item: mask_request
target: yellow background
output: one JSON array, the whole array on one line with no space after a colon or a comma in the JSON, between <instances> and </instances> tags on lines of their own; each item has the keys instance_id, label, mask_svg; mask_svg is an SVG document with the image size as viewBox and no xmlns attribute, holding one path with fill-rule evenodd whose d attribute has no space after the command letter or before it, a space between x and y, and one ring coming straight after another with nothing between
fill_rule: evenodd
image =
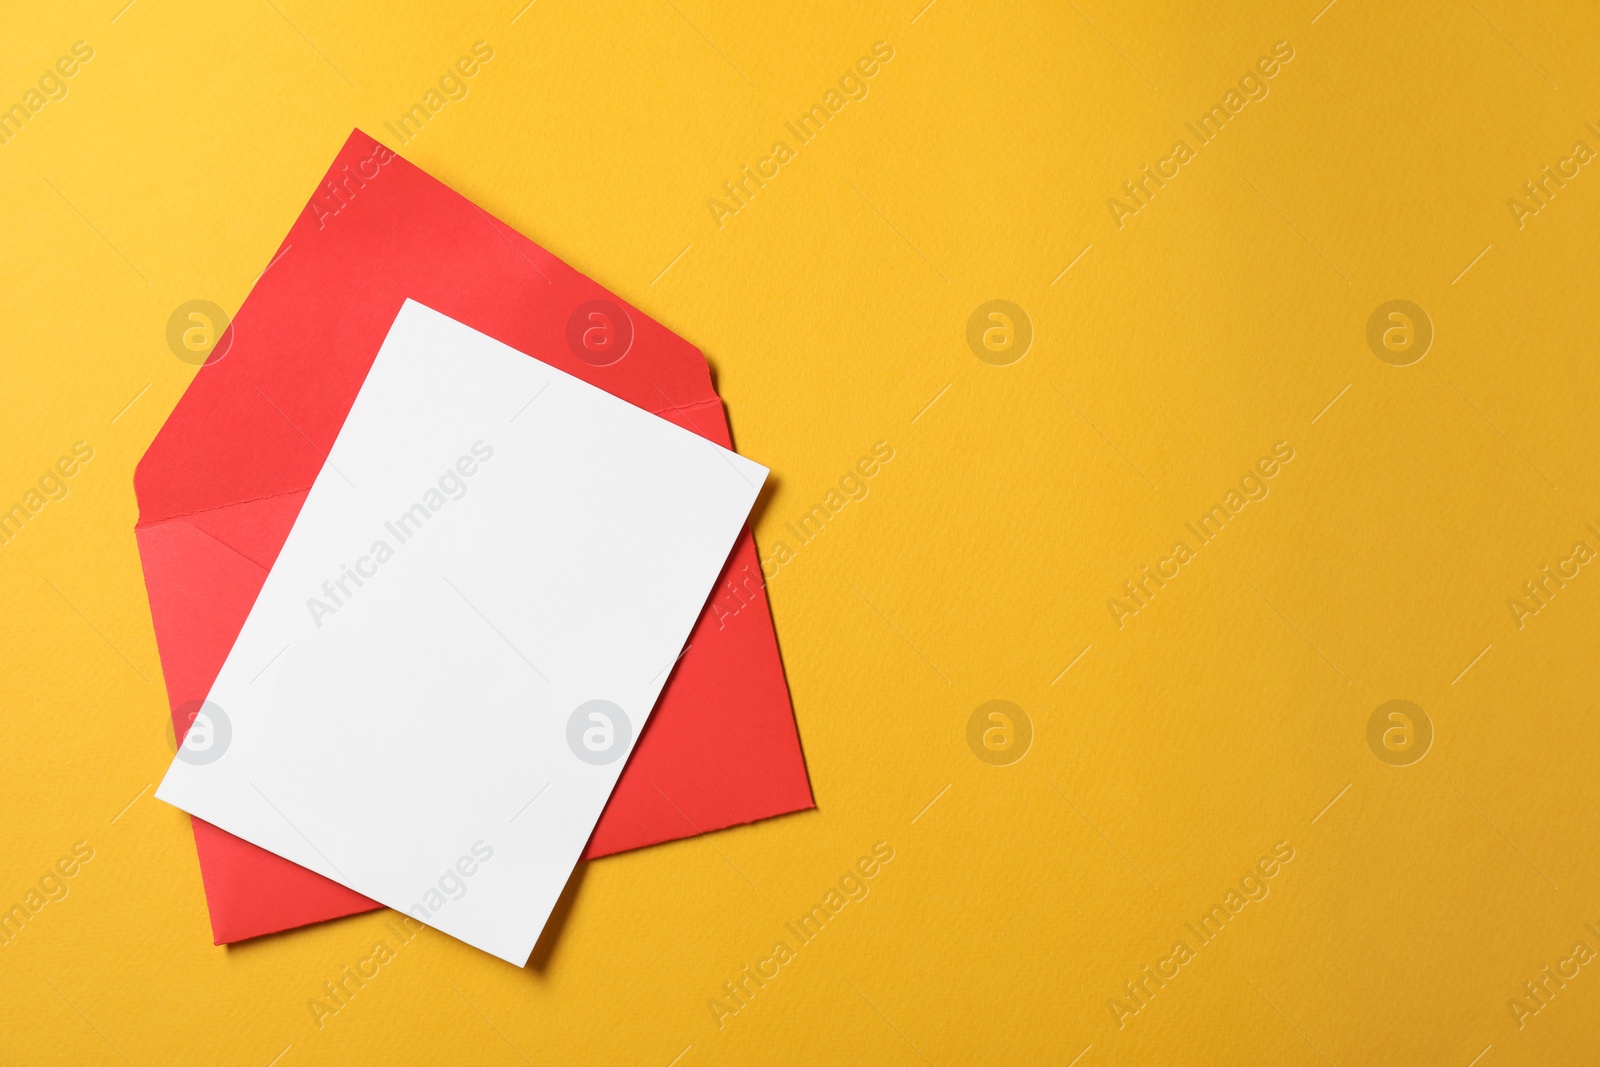
<instances>
[{"instance_id":1,"label":"yellow background","mask_svg":"<svg viewBox=\"0 0 1600 1067\"><path fill-rule=\"evenodd\" d=\"M79 439L96 457L1 552L0 905L10 907L79 840L96 855L0 954L0 1062L300 1064L355 1062L1321 1064L1579 1063L1600 1059L1600 967L1586 966L1520 1029L1506 1002L1600 924L1595 640L1600 578L1589 565L1519 630L1506 602L1600 523L1594 331L1600 179L1592 162L1520 229L1505 202L1600 126L1599 10L1579 2L1108 3L833 3L803 8L709 0L313 4L304 0L9 4L0 52L0 103L19 99L80 38L96 55L0 154L0 506L13 504ZM771 581L771 597L819 810L589 864L558 934L523 971L425 930L320 1029L306 1003L387 935L381 911L227 949L213 948L187 818L149 796L170 757L165 699L134 539L133 467L195 371L166 347L167 316L192 298L237 308L352 126L360 126L706 350L744 452L775 471L755 531L765 553L880 440L896 458ZM720 1030L707 1004L880 839L896 851L870 888ZM896 53L855 101L720 230L705 205L880 40ZM1105 603L1280 440L1296 458L1120 630ZM1119 230L1107 204L1280 40L1296 54L1227 128ZM1295 859L1137 1014L1121 1021L1107 1005L1280 840ZM1367 348L1367 318L1391 298L1420 304L1436 330L1425 359L1395 368ZM972 310L997 297L1025 308L1036 336L1019 363L989 366L965 342ZM1368 717L1391 698L1424 708L1436 737L1421 763L1388 766L1366 744ZM991 698L1024 708L1035 734L1025 759L994 767L968 749L967 718ZM480 39L497 55L409 145L384 129Z\"/></svg>"}]
</instances>

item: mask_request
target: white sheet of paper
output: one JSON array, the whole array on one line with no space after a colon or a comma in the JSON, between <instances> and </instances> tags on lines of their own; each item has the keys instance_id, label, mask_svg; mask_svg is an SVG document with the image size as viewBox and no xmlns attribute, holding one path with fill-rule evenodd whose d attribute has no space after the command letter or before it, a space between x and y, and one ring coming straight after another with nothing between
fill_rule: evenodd
<instances>
[{"instance_id":1,"label":"white sheet of paper","mask_svg":"<svg viewBox=\"0 0 1600 1067\"><path fill-rule=\"evenodd\" d=\"M767 474L765 468L410 300L396 320L201 712L155 795L166 802L517 965L525 964L697 619Z\"/></svg>"}]
</instances>

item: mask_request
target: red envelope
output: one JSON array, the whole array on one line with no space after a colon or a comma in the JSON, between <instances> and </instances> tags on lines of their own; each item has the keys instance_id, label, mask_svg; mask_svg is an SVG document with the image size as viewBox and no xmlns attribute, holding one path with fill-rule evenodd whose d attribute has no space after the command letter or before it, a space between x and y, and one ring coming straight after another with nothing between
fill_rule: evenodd
<instances>
[{"instance_id":1,"label":"red envelope","mask_svg":"<svg viewBox=\"0 0 1600 1067\"><path fill-rule=\"evenodd\" d=\"M409 297L729 448L729 426L700 351L361 132L354 131L259 281L143 457L134 475L140 515L136 531L176 736L181 737L218 674L402 302ZM584 854L589 859L814 806L752 535L744 530L713 595L673 672ZM376 908L379 904L197 819L193 825L215 942L226 943ZM440 708L471 730L469 708Z\"/></svg>"}]
</instances>

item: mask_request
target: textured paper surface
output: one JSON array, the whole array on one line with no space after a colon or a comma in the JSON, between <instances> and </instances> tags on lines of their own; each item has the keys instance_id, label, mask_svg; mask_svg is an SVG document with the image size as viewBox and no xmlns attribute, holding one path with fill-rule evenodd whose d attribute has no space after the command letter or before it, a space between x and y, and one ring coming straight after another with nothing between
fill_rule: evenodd
<instances>
[{"instance_id":1,"label":"textured paper surface","mask_svg":"<svg viewBox=\"0 0 1600 1067\"><path fill-rule=\"evenodd\" d=\"M1520 1028L1507 1004L1599 925L1599 576L1588 563L1519 628L1508 605L1600 522L1593 290L1600 264L1600 174L1588 163L1520 227L1506 203L1594 136L1600 9L1590 3L1247 4L823 3L802 13L756 4L277 4L355 89L268 6L139 1L130 8L18 7L2 45L12 100L80 35L100 53L1 155L0 182L19 206L2 232L7 385L0 486L15 500L80 439L96 456L0 555L0 674L9 695L0 805L8 814L1 901L16 901L81 838L97 855L4 951L0 991L29 1008L6 1034L19 1059L123 1064L45 978L135 1062L314 1064L410 1059L704 1065L981 1064L1542 1067L1593 1060L1600 981L1591 961ZM741 449L775 471L751 521L762 557L795 551L767 580L819 809L586 864L559 931L526 974L428 931L401 945L382 911L221 950L208 945L185 817L137 794L170 760L167 705L130 523L129 473L195 373L164 346L171 311L198 296L235 310L353 125L380 136L480 39L497 53L399 152L706 351ZM1296 457L1122 629L1106 608L1282 440ZM1296 57L1119 230L1109 208L1264 56L1286 39ZM1122 1028L1109 1007L1282 840L1296 856ZM1366 340L1375 310L1408 299L1434 323L1432 350L1407 368L1381 361ZM979 360L966 340L974 310L1001 298L1026 310L1033 346L1009 367ZM1408 767L1377 758L1367 723L1392 699L1409 699L1433 720L1432 750ZM992 699L1028 713L1032 748L1012 765L983 763L968 744L969 719ZM809 944L786 931L882 839L896 854ZM808 144L787 131L882 39L895 54ZM719 230L707 206L782 140L795 154ZM341 1005L317 999L382 940L397 954ZM782 940L796 953L740 1007L727 991ZM849 502L808 542L788 531L836 491ZM140 277L41 181L46 176L152 280ZM851 501L839 483L867 458L875 473ZM174 1004L226 1024L174 1029Z\"/></svg>"}]
</instances>

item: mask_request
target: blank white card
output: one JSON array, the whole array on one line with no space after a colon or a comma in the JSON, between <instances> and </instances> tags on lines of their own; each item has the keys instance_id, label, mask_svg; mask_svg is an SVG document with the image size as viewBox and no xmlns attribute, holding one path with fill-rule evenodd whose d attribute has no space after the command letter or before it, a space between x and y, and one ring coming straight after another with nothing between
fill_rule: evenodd
<instances>
[{"instance_id":1,"label":"blank white card","mask_svg":"<svg viewBox=\"0 0 1600 1067\"><path fill-rule=\"evenodd\" d=\"M207 700L202 743L183 745L155 795L185 811L510 962L526 963L754 503L767 469L410 300L397 318Z\"/></svg>"}]
</instances>

